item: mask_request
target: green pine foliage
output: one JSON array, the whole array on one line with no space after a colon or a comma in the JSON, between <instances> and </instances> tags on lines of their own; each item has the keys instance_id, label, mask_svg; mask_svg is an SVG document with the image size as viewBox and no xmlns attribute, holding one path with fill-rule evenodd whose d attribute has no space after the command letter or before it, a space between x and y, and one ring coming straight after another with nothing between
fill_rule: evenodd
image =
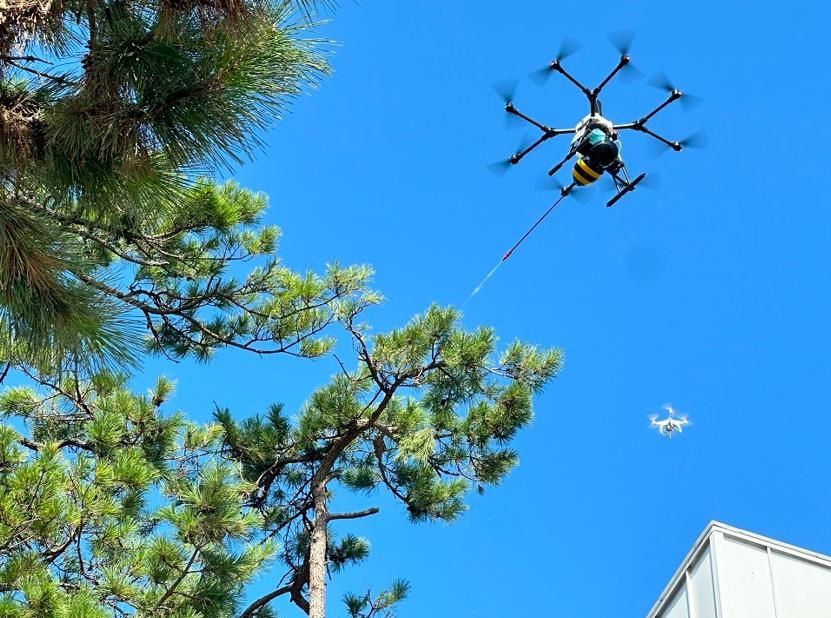
<instances>
[{"instance_id":1,"label":"green pine foliage","mask_svg":"<svg viewBox=\"0 0 831 618\"><path fill-rule=\"evenodd\" d=\"M290 416L280 407L272 407L267 414L238 421L226 410L217 410L215 419L224 429L223 455L237 462L244 478L254 487L246 504L262 513L269 536L282 541L280 556L285 570L280 581L290 582L279 592L307 611L310 570L310 537L318 524L326 527L328 565L334 573L367 557L368 542L348 534L338 541L328 524L378 514L377 506L350 513L332 513L327 510L332 497L344 491L370 497L380 490L399 500L412 522L456 520L467 508L467 493L500 483L519 460L509 443L532 419L532 399L557 373L563 360L560 350L542 350L516 341L498 355L496 337L490 329L463 330L456 310L434 306L401 329L372 337L366 335L367 327L355 324L355 314L344 315L344 324L357 351L357 368L348 372L345 367L326 385L314 392L298 415ZM393 605L407 595L407 585L399 581L381 594L348 595L344 600L350 617L390 616ZM248 616L274 599L267 596L250 606ZM315 515L326 512L323 525Z\"/></svg>"},{"instance_id":2,"label":"green pine foliage","mask_svg":"<svg viewBox=\"0 0 831 618\"><path fill-rule=\"evenodd\" d=\"M361 294L369 279L368 269L332 267L324 274L297 273L281 265L275 256L278 229L259 224L266 205L264 197L230 184L221 185L197 178L218 168L238 164L258 150L260 131L282 116L293 99L313 86L328 72L320 41L308 36L314 13L313 3L276 0L116 0L52 2L17 0L0 12L0 357L13 364L24 363L47 371L80 361L99 367L126 367L140 359L141 333L148 333L150 350L176 358L189 355L205 361L220 347L239 347L265 354L290 353L311 358L326 352L331 342L318 336L337 313L337 302Z\"/></svg>"},{"instance_id":3,"label":"green pine foliage","mask_svg":"<svg viewBox=\"0 0 831 618\"><path fill-rule=\"evenodd\" d=\"M167 410L175 384L161 377L145 395L129 390L126 375L103 371L89 375L70 370L53 379L35 371L26 373L29 385L8 387L0 393L0 616L59 618L67 616L116 616L198 618L267 618L280 602L291 603L313 616L325 598L325 580L369 558L369 541L348 531L350 520L378 515L377 493L392 497L413 522L456 520L466 509L469 493L500 483L519 460L510 442L532 419L532 398L557 374L563 358L560 352L512 342L500 355L496 338L490 329L464 330L456 310L433 306L402 328L372 337L356 320L364 305L343 303L338 317L357 353L352 371L343 364L330 381L313 392L299 411L273 405L260 415L238 420L226 409L215 410L215 422L205 425L188 422L182 413ZM351 618L391 617L410 585L398 579L383 591L347 595L342 601ZM352 512L332 512L333 497L347 493L366 507ZM252 600L248 583L263 575L276 584L270 593ZM311 561L317 547L322 563Z\"/></svg>"},{"instance_id":4,"label":"green pine foliage","mask_svg":"<svg viewBox=\"0 0 831 618\"><path fill-rule=\"evenodd\" d=\"M350 520L378 515L377 494L396 500L412 522L453 521L465 512L470 494L500 483L519 461L511 441L532 419L532 398L558 373L563 355L517 342L500 349L493 330L462 328L458 311L433 306L400 329L374 336L357 319L381 298L370 289L369 267L329 265L322 273L292 271L277 258L278 228L262 224L267 202L263 195L208 177L254 155L261 132L328 72L321 41L309 37L319 8L331 6L326 0L15 0L0 9L0 384L11 374L21 385L0 391L0 616L16 618L272 618L279 602L294 605L313 618L325 617L326 579L369 558L370 542L349 532ZM212 424L198 425L166 407L175 385L161 378L147 394L132 393L127 383L143 352L208 361L221 348L313 358L335 353L337 327L357 353L297 411L274 405L260 415L241 420L220 407ZM382 592L347 594L342 601L350 618L390 618L410 584L396 579ZM334 513L334 497L346 494L365 509ZM266 574L272 591L253 599L248 584Z\"/></svg>"},{"instance_id":5,"label":"green pine foliage","mask_svg":"<svg viewBox=\"0 0 831 618\"><path fill-rule=\"evenodd\" d=\"M102 373L83 383L66 377L62 383L47 383L38 391L20 387L6 390L0 397L0 582L0 616L42 618L134 616L190 618L233 617L246 585L272 559L277 546L262 537L263 518L256 511L240 509L252 486L241 477L235 465L217 458L222 432L218 425L196 426L186 422L181 414L164 412L165 403L172 393L172 384L162 378L145 396L131 393L120 376Z\"/></svg>"}]
</instances>

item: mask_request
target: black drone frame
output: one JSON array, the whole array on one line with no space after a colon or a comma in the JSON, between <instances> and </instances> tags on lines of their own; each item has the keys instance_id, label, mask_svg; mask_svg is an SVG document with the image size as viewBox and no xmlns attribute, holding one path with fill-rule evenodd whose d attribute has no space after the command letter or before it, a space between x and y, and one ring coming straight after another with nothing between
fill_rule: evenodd
<instances>
[{"instance_id":1,"label":"black drone frame","mask_svg":"<svg viewBox=\"0 0 831 618\"><path fill-rule=\"evenodd\" d=\"M586 87L565 69L557 57L548 64L548 70L558 72L571 82L588 98L591 114L602 114L599 95L603 89L631 60L628 54L622 54L617 64L607 76L593 90ZM673 88L666 100L641 118L632 122L613 126L614 131L627 130L635 130L650 136L676 151L682 150L682 144L677 141L671 141L647 128L646 123L667 106L682 97L681 91ZM536 141L510 157L509 163L515 165L534 149L547 140L563 134L574 134L576 129L563 129L553 128L537 121L518 110L510 100L505 103L505 111L539 128L542 134ZM624 164L620 162L617 166L607 169L614 182L618 193L606 205L610 206L633 189L646 175L642 173L633 180L630 180ZM578 153L578 144L574 144L564 158L547 172L551 177ZM561 191L567 195L574 187L573 183Z\"/></svg>"}]
</instances>

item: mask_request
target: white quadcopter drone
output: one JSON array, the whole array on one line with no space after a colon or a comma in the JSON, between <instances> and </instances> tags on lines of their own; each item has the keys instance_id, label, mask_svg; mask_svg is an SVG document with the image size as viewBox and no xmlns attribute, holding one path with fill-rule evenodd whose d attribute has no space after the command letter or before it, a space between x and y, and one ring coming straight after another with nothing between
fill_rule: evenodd
<instances>
[{"instance_id":1,"label":"white quadcopter drone","mask_svg":"<svg viewBox=\"0 0 831 618\"><path fill-rule=\"evenodd\" d=\"M657 428L658 432L671 440L673 432L681 433L684 427L690 424L686 414L675 417L676 412L671 405L667 404L662 408L668 412L668 417L662 420L658 420L658 415L650 415L651 428Z\"/></svg>"}]
</instances>

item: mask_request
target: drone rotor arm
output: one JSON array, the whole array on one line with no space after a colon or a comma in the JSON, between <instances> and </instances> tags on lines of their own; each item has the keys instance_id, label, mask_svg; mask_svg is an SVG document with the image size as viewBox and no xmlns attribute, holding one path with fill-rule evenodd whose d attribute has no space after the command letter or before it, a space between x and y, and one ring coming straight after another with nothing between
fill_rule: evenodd
<instances>
[{"instance_id":1,"label":"drone rotor arm","mask_svg":"<svg viewBox=\"0 0 831 618\"><path fill-rule=\"evenodd\" d=\"M623 54L618 63L600 84L593 90L589 94L590 99L597 97L601 91L614 77L617 73L630 63L629 55Z\"/></svg>"},{"instance_id":2,"label":"drone rotor arm","mask_svg":"<svg viewBox=\"0 0 831 618\"><path fill-rule=\"evenodd\" d=\"M682 150L682 147L680 143L676 141L671 141L660 135L652 131L645 126L641 126L638 130L654 138L669 147L676 151Z\"/></svg>"},{"instance_id":3,"label":"drone rotor arm","mask_svg":"<svg viewBox=\"0 0 831 618\"><path fill-rule=\"evenodd\" d=\"M533 125L545 133L552 131L550 128L537 121L523 113L514 107L513 103L508 102L505 107L506 112L515 116Z\"/></svg>"},{"instance_id":4,"label":"drone rotor arm","mask_svg":"<svg viewBox=\"0 0 831 618\"><path fill-rule=\"evenodd\" d=\"M675 101L679 100L682 96L680 91L674 90L668 95L667 99L643 117L637 121L638 124L643 125L650 119L666 107Z\"/></svg>"},{"instance_id":5,"label":"drone rotor arm","mask_svg":"<svg viewBox=\"0 0 831 618\"><path fill-rule=\"evenodd\" d=\"M525 148L513 155L512 159L512 163L516 164L529 153L536 148L545 141L549 139L554 136L550 132L546 132L541 135L537 140Z\"/></svg>"},{"instance_id":6,"label":"drone rotor arm","mask_svg":"<svg viewBox=\"0 0 831 618\"><path fill-rule=\"evenodd\" d=\"M652 133L644 128L649 120L666 107L675 101L680 99L681 95L680 91L672 91L668 97L659 105L638 120L628 123L613 125L613 130L636 130L648 133Z\"/></svg>"},{"instance_id":7,"label":"drone rotor arm","mask_svg":"<svg viewBox=\"0 0 831 618\"><path fill-rule=\"evenodd\" d=\"M551 70L559 72L571 82L588 97L591 97L592 91L580 82L561 66L560 61L555 59L550 65Z\"/></svg>"}]
</instances>

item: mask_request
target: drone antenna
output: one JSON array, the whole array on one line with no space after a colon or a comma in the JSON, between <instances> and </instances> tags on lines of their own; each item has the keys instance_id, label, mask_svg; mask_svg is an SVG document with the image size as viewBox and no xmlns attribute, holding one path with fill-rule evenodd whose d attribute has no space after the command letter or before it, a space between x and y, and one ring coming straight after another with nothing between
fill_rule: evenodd
<instances>
[{"instance_id":1,"label":"drone antenna","mask_svg":"<svg viewBox=\"0 0 831 618\"><path fill-rule=\"evenodd\" d=\"M498 269L531 234L556 207L564 199L572 192L576 185L575 182L560 189L560 195L555 201L523 235L502 257L496 265L485 277L473 291L463 305L466 305L481 289L484 285L495 273Z\"/></svg>"},{"instance_id":2,"label":"drone antenna","mask_svg":"<svg viewBox=\"0 0 831 618\"><path fill-rule=\"evenodd\" d=\"M543 221L565 197L569 195L576 185L577 184L573 183L561 189L561 195L525 233L503 256L501 261L503 262L507 260L513 253Z\"/></svg>"}]
</instances>

